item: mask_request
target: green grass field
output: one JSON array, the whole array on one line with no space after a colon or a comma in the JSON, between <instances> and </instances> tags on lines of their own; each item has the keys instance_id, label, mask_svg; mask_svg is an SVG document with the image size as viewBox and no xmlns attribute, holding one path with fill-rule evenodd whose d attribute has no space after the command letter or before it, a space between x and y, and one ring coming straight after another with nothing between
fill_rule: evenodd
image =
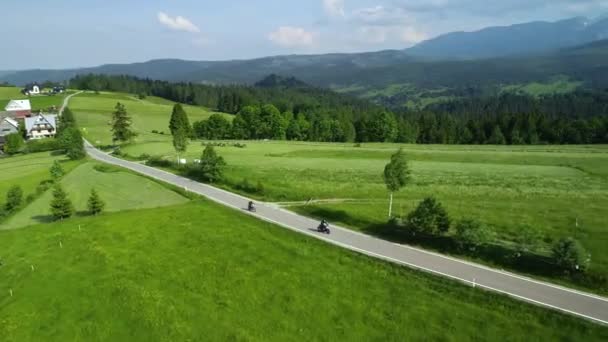
<instances>
[{"instance_id":1,"label":"green grass field","mask_svg":"<svg viewBox=\"0 0 608 342\"><path fill-rule=\"evenodd\" d=\"M494 242L505 245L512 244L521 228L527 225L541 234L540 251L548 255L551 243L561 237L572 236L579 238L592 256L592 270L608 275L608 254L604 247L608 242L608 231L605 225L605 209L608 205L608 146L519 146L515 147L479 146L426 146L408 145L403 148L411 161L414 183L396 195L395 209L398 214L407 214L424 196L436 196L446 207L454 220L472 216L492 228ZM399 146L388 144L364 144L360 149L351 145L273 142L246 142L247 148L224 147L216 149L228 162L226 177L229 184L237 184L246 178L252 185L260 181L265 189L261 199L276 202L295 202L309 200L338 200L328 203L297 207L298 203L292 203L292 209L318 217L327 217L333 222L342 224L373 234L376 226L387 221L388 195L382 180L382 171L390 156ZM143 153L173 156L172 146L167 143L149 143L129 146L123 150L132 155L139 155ZM203 148L192 143L189 158L198 158Z\"/></svg>"},{"instance_id":2,"label":"green grass field","mask_svg":"<svg viewBox=\"0 0 608 342\"><path fill-rule=\"evenodd\" d=\"M0 231L0 247L3 264L0 268L0 339L4 341L145 341L256 340L262 341L315 340L338 341L371 340L392 341L415 340L496 340L528 341L539 340L600 341L608 339L608 328L450 281L371 259L274 226L206 201L196 201L184 205L82 218L20 230Z\"/></svg>"},{"instance_id":3,"label":"green grass field","mask_svg":"<svg viewBox=\"0 0 608 342\"><path fill-rule=\"evenodd\" d=\"M115 211L157 207L185 203L188 199L166 188L162 185L124 170L93 162L87 162L77 167L61 180L64 189L73 203L77 212L86 215L88 197L92 188L96 189L106 204L105 210L110 212ZM0 225L0 229L14 229L52 221L49 210L50 202L52 198L52 190L50 190L10 218L5 223Z\"/></svg>"},{"instance_id":4,"label":"green grass field","mask_svg":"<svg viewBox=\"0 0 608 342\"><path fill-rule=\"evenodd\" d=\"M83 93L72 98L69 106L77 115L79 126L84 129L85 135L92 143L104 145L112 144L110 126L111 115L117 102L124 104L133 121L133 128L139 135L133 140L137 143L150 142L166 142L170 144L171 139L168 124L174 103L160 98L151 97L141 100L129 94L102 93L98 94L90 93ZM208 118L213 112L201 107L183 105L191 122ZM168 135L153 134L152 130L163 132ZM232 117L226 114L227 119Z\"/></svg>"},{"instance_id":5,"label":"green grass field","mask_svg":"<svg viewBox=\"0 0 608 342\"><path fill-rule=\"evenodd\" d=\"M73 92L65 92L67 93L51 96L44 95L34 96L24 96L21 92L21 88L15 87L0 87L0 111L3 111L5 107L10 100L14 100L29 99L31 103L32 110L45 110L53 106L60 107L63 102L64 97Z\"/></svg>"},{"instance_id":6,"label":"green grass field","mask_svg":"<svg viewBox=\"0 0 608 342\"><path fill-rule=\"evenodd\" d=\"M488 226L492 232L492 243L507 247L512 247L522 228L527 227L539 233L538 252L542 255L549 255L551 245L560 238L572 236L580 240L591 256L591 272L608 277L608 253L604 247L608 242L608 230L605 226L605 209L608 205L608 146L470 146L367 144L357 148L351 144L297 143L279 142L248 142L246 148L224 147L216 149L228 162L225 186L233 190L246 179L250 184L262 183L264 190L262 194L249 194L266 201L283 203L291 209L311 216L328 218L331 222L376 235L382 235L382 224L387 222L388 196L382 178L382 171L390 156L398 147L403 147L411 164L414 182L396 195L394 209L397 214L407 214L424 197L435 196L445 205L454 221L464 218L475 218ZM144 137L134 144L124 147L123 151L133 156L144 154L175 157L169 136ZM148 102L158 127L162 129L169 117L170 107ZM110 134L106 121L90 121L90 130L107 142ZM77 117L80 122L91 119L91 115L80 114L78 100L82 101L93 112L98 103L95 99L75 97ZM198 141L190 145L187 156L190 160L199 158L203 148ZM123 95L105 94L99 101L110 108ZM305 206L302 202L310 199L322 201ZM607 290L591 288L601 293Z\"/></svg>"},{"instance_id":7,"label":"green grass field","mask_svg":"<svg viewBox=\"0 0 608 342\"><path fill-rule=\"evenodd\" d=\"M15 185L21 186L25 196L34 193L40 182L50 179L49 169L55 160L61 161L63 168L68 172L77 166L80 163L68 161L64 156L54 156L49 153L37 153L25 155L17 156L7 158L0 158L0 203L4 203L8 189Z\"/></svg>"}]
</instances>

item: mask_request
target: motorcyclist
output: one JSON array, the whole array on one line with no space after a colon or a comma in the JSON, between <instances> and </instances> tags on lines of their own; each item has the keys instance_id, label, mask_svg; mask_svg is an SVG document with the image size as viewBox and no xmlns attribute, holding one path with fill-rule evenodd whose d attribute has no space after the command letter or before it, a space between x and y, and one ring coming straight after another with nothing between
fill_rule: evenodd
<instances>
[{"instance_id":1,"label":"motorcyclist","mask_svg":"<svg viewBox=\"0 0 608 342\"><path fill-rule=\"evenodd\" d=\"M248 206L248 210L251 211L255 211L255 205L253 201L249 201Z\"/></svg>"},{"instance_id":2,"label":"motorcyclist","mask_svg":"<svg viewBox=\"0 0 608 342\"><path fill-rule=\"evenodd\" d=\"M329 227L329 223L324 219L323 219L320 224L319 229L319 230L323 232L323 231L327 231Z\"/></svg>"}]
</instances>

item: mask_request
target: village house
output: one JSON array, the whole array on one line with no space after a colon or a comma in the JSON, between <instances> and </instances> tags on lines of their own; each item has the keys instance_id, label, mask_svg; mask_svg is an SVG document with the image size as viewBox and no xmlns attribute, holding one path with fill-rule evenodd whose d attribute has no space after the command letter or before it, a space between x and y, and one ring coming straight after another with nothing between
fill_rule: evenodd
<instances>
[{"instance_id":1,"label":"village house","mask_svg":"<svg viewBox=\"0 0 608 342\"><path fill-rule=\"evenodd\" d=\"M5 137L11 134L20 132L19 131L19 124L15 119L8 117L3 117L5 118L0 118L0 148L4 146L5 141Z\"/></svg>"},{"instance_id":2,"label":"village house","mask_svg":"<svg viewBox=\"0 0 608 342\"><path fill-rule=\"evenodd\" d=\"M18 119L22 119L26 117L31 116L31 104L29 100L12 100L6 105L4 114L2 115L12 117Z\"/></svg>"},{"instance_id":3,"label":"village house","mask_svg":"<svg viewBox=\"0 0 608 342\"><path fill-rule=\"evenodd\" d=\"M41 92L42 87L37 84L38 83L34 83L32 84L28 84L22 91L23 94L28 96L33 95L39 95Z\"/></svg>"},{"instance_id":4,"label":"village house","mask_svg":"<svg viewBox=\"0 0 608 342\"><path fill-rule=\"evenodd\" d=\"M29 139L38 139L54 137L56 133L56 115L39 114L32 117L25 118L25 125L27 137Z\"/></svg>"}]
</instances>

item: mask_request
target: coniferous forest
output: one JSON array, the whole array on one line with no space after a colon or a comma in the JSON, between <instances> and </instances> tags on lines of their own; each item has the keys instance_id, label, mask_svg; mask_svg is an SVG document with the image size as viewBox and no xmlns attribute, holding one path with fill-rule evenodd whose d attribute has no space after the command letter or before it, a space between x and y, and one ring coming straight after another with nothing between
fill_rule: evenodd
<instances>
[{"instance_id":1,"label":"coniferous forest","mask_svg":"<svg viewBox=\"0 0 608 342\"><path fill-rule=\"evenodd\" d=\"M570 93L539 96L507 93L489 97L473 96L437 103L415 111L381 106L365 100L308 85L295 79L272 75L252 86L234 85L222 86L187 83L174 83L125 76L83 75L71 79L70 87L94 91L111 91L132 93L141 96L156 96L177 102L200 106L235 115L232 122L217 114L207 120L193 123L194 137L208 139L263 139L340 142L390 142L432 144L591 144L608 143L608 90L583 90Z\"/></svg>"}]
</instances>

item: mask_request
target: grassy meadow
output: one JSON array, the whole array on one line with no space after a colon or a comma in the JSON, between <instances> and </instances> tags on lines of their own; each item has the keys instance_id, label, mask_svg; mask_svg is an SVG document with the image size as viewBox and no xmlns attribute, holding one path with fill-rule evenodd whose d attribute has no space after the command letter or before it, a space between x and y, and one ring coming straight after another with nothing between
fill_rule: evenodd
<instances>
[{"instance_id":1,"label":"grassy meadow","mask_svg":"<svg viewBox=\"0 0 608 342\"><path fill-rule=\"evenodd\" d=\"M62 104L65 96L69 95L72 92L67 92L63 94L54 95L50 96L46 95L30 96L24 96L21 92L22 88L14 87L0 87L0 111L3 111L5 106L7 105L10 100L16 100L29 99L31 103L32 110L45 110L53 106L59 108Z\"/></svg>"},{"instance_id":2,"label":"grassy meadow","mask_svg":"<svg viewBox=\"0 0 608 342\"><path fill-rule=\"evenodd\" d=\"M124 104L133 121L132 129L139 134L135 139L135 143L154 142L159 142L171 144L171 139L168 125L174 102L154 97L148 97L142 100L132 95L100 92L100 94L84 93L72 98L69 107L76 114L79 125L84 131L85 137L94 144L107 145L112 144L110 129L111 114L114 110L117 102ZM205 119L214 113L204 108L184 105L184 108L188 114L191 122ZM152 130L165 133L164 135L152 132Z\"/></svg>"},{"instance_id":3,"label":"grassy meadow","mask_svg":"<svg viewBox=\"0 0 608 342\"><path fill-rule=\"evenodd\" d=\"M425 196L435 196L444 204L454 220L465 218L475 218L490 227L493 233L492 241L501 245L512 245L523 227L538 231L540 252L548 255L552 243L562 237L573 236L580 240L592 256L591 269L598 273L608 275L608 253L604 248L608 243L608 235L604 215L608 206L608 146L430 146L402 145L411 163L413 183L395 195L394 211L398 214L407 215ZM377 227L387 221L388 197L382 178L382 171L390 156L400 146L388 144L365 144L361 147L342 144L295 143L279 142L246 142L247 148L220 147L216 150L227 160L226 182L233 190L246 179L251 184L262 183L263 193L253 195L267 201L280 202L296 211L342 224L372 234L380 234ZM173 156L172 146L167 143L150 142L126 147L124 151L135 156L142 154ZM198 158L203 148L197 143L193 143L189 150L189 158ZM308 206L302 203L312 199Z\"/></svg>"},{"instance_id":4,"label":"grassy meadow","mask_svg":"<svg viewBox=\"0 0 608 342\"><path fill-rule=\"evenodd\" d=\"M95 189L106 204L105 211L109 212L136 209L157 207L185 203L188 199L156 182L121 169L94 162L86 162L77 167L61 179L61 183L73 204L78 214L86 215L88 198L92 189ZM52 222L49 206L52 199L52 189L50 189L41 196L0 225L0 230L20 228L36 224Z\"/></svg>"},{"instance_id":5,"label":"grassy meadow","mask_svg":"<svg viewBox=\"0 0 608 342\"><path fill-rule=\"evenodd\" d=\"M608 243L608 234L604 217L608 203L608 146L448 146L444 145L344 144L247 141L246 148L218 147L217 151L228 163L223 186L240 192L245 181L255 188L259 183L264 190L249 195L270 202L278 202L294 211L329 220L370 234L384 236L388 209L388 196L382 177L383 168L396 149L403 147L410 162L413 183L395 195L394 213L405 215L427 196L434 196L444 204L454 221L465 218L476 218L492 230L492 244L508 248L514 244L523 229L532 230L539 236L538 253L548 257L553 243L560 238L572 236L579 240L590 254L592 273L608 277L608 253L604 248ZM169 136L142 136L138 141L121 149L132 156L157 155L173 159L175 155ZM100 101L110 108L121 95L105 94L98 100L77 96L72 103L80 123L97 116L87 114L85 107L94 107ZM168 124L170 106L149 102L149 106L159 107L150 111L152 120L145 121L146 114L136 114L133 120L156 123L138 131L144 132L154 127L161 129ZM110 133L105 116L103 121L90 121L88 132L105 143L109 141ZM200 142L192 142L186 155L190 160L199 158L203 148ZM202 110L186 107L187 112L193 117ZM608 289L592 289L603 293Z\"/></svg>"},{"instance_id":6,"label":"grassy meadow","mask_svg":"<svg viewBox=\"0 0 608 342\"><path fill-rule=\"evenodd\" d=\"M608 339L608 328L602 326L423 273L371 259L283 229L206 201L197 201L177 206L107 214L16 230L0 231L1 266L0 271L0 341L109 341L250 340L269 341L308 340L346 341L353 340L438 340L451 341L500 339L514 341L548 340L601 341Z\"/></svg>"},{"instance_id":7,"label":"grassy meadow","mask_svg":"<svg viewBox=\"0 0 608 342\"><path fill-rule=\"evenodd\" d=\"M35 153L31 154L14 156L9 158L0 158L0 203L4 203L8 189L15 185L21 186L25 196L34 193L40 182L50 179L49 169L55 160L60 161L65 171L68 172L78 166L79 162L70 161L63 155L56 156L47 152L42 153Z\"/></svg>"}]
</instances>

